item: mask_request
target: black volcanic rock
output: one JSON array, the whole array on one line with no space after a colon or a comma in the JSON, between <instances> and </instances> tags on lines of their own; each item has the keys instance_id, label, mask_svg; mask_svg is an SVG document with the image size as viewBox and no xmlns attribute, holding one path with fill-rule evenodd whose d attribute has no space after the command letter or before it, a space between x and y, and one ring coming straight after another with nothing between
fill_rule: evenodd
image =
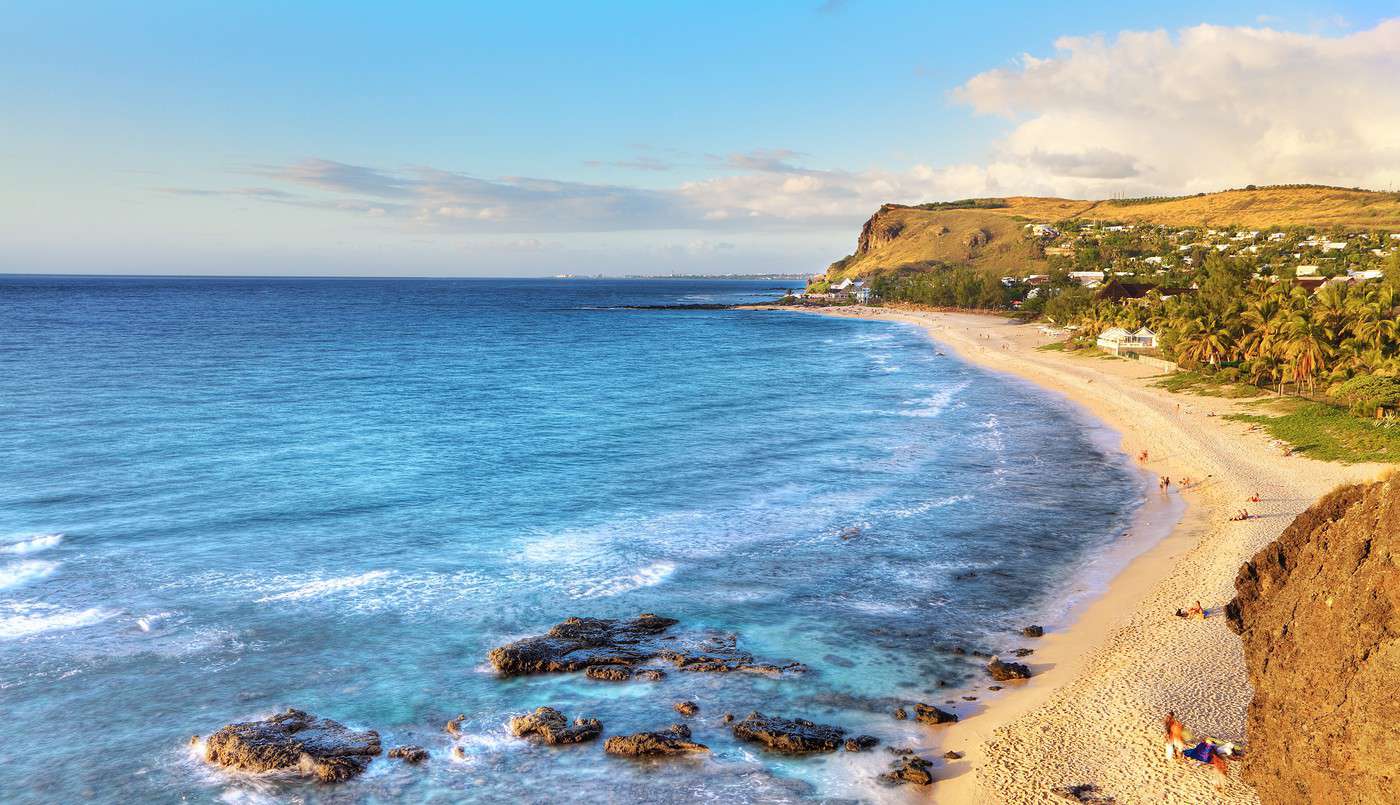
<instances>
[{"instance_id":1,"label":"black volcanic rock","mask_svg":"<svg viewBox=\"0 0 1400 805\"><path fill-rule=\"evenodd\" d=\"M415 745L406 745L392 748L388 751L387 756L392 759L400 759L407 763L416 765L428 759L430 754L426 749Z\"/></svg>"},{"instance_id":2,"label":"black volcanic rock","mask_svg":"<svg viewBox=\"0 0 1400 805\"><path fill-rule=\"evenodd\" d=\"M922 723L933 725L937 725L956 722L959 720L957 715L943 710L935 706L921 703L917 703L914 708L915 712L915 720Z\"/></svg>"},{"instance_id":3,"label":"black volcanic rock","mask_svg":"<svg viewBox=\"0 0 1400 805\"><path fill-rule=\"evenodd\" d=\"M603 725L599 720L590 718L577 718L571 726L565 714L549 707L540 707L530 714L510 718L509 727L515 737L537 737L547 745L573 744L595 739L601 734Z\"/></svg>"},{"instance_id":4,"label":"black volcanic rock","mask_svg":"<svg viewBox=\"0 0 1400 805\"><path fill-rule=\"evenodd\" d=\"M489 655L490 662L502 675L571 672L609 665L608 670L595 672L594 678L613 679L622 676L617 667L627 668L657 658L670 662L679 670L703 672L747 671L772 675L806 670L800 663L776 664L756 661L753 655L738 649L736 635L716 631L680 632L673 629L679 621L647 613L632 619L571 618L552 627L545 635L527 638L493 649ZM654 669L642 669L633 676L655 679Z\"/></svg>"},{"instance_id":5,"label":"black volcanic rock","mask_svg":"<svg viewBox=\"0 0 1400 805\"><path fill-rule=\"evenodd\" d=\"M664 731L634 733L630 735L609 737L605 743L605 752L610 754L636 757L686 754L696 752L708 751L708 747L690 740L692 731L684 724L674 724Z\"/></svg>"},{"instance_id":6,"label":"black volcanic rock","mask_svg":"<svg viewBox=\"0 0 1400 805\"><path fill-rule=\"evenodd\" d=\"M778 717L769 717L757 712L753 712L732 725L733 735L741 740L762 743L769 749L793 753L800 753L833 751L841 747L846 730L839 727L814 723L801 719L786 719Z\"/></svg>"},{"instance_id":7,"label":"black volcanic rock","mask_svg":"<svg viewBox=\"0 0 1400 805\"><path fill-rule=\"evenodd\" d=\"M220 766L249 772L298 771L324 782L341 782L360 774L381 751L378 732L352 730L337 722L316 717L295 708L259 721L229 724L207 738L205 749L205 760Z\"/></svg>"},{"instance_id":8,"label":"black volcanic rock","mask_svg":"<svg viewBox=\"0 0 1400 805\"><path fill-rule=\"evenodd\" d=\"M879 739L873 736L865 735L862 735L846 739L844 743L844 749L848 752L858 752L867 750L873 748L879 744Z\"/></svg>"},{"instance_id":9,"label":"black volcanic rock","mask_svg":"<svg viewBox=\"0 0 1400 805\"><path fill-rule=\"evenodd\" d=\"M891 770L881 775L881 780L890 784L899 784L910 783L922 786L930 785L935 781L929 770L932 766L932 762L923 758L913 755L906 755L898 758L891 763Z\"/></svg>"},{"instance_id":10,"label":"black volcanic rock","mask_svg":"<svg viewBox=\"0 0 1400 805\"><path fill-rule=\"evenodd\" d=\"M992 678L998 681L1005 681L1031 678L1032 674L1028 666L1019 663L1003 661L995 657L986 665L986 670Z\"/></svg>"}]
</instances>

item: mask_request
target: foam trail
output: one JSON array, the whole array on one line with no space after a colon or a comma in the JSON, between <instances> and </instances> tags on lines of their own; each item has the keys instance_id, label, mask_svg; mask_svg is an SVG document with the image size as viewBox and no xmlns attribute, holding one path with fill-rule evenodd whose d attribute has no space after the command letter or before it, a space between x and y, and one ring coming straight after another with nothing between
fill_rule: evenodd
<instances>
[{"instance_id":1,"label":"foam trail","mask_svg":"<svg viewBox=\"0 0 1400 805\"><path fill-rule=\"evenodd\" d=\"M37 535L27 539L0 546L0 553L24 555L41 551L57 546L62 540L63 534L47 534Z\"/></svg>"},{"instance_id":2,"label":"foam trail","mask_svg":"<svg viewBox=\"0 0 1400 805\"><path fill-rule=\"evenodd\" d=\"M111 618L116 613L98 608L90 608L82 610L63 610L57 607L40 604L31 605L19 604L10 606L10 611L18 613L0 618L0 639L11 639L30 636L46 632L73 629L93 624Z\"/></svg>"},{"instance_id":3,"label":"foam trail","mask_svg":"<svg viewBox=\"0 0 1400 805\"><path fill-rule=\"evenodd\" d=\"M573 597L584 598L610 597L641 588L658 585L674 572L675 566L672 562L659 561L642 568L631 574L618 576L597 582L580 592L575 593Z\"/></svg>"},{"instance_id":4,"label":"foam trail","mask_svg":"<svg viewBox=\"0 0 1400 805\"><path fill-rule=\"evenodd\" d=\"M0 567L0 589L7 589L19 586L48 576L59 566L57 562L38 560L26 560L6 565Z\"/></svg>"},{"instance_id":5,"label":"foam trail","mask_svg":"<svg viewBox=\"0 0 1400 805\"><path fill-rule=\"evenodd\" d=\"M257 599L257 603L263 603L288 600L303 600L365 586L390 575L390 571L379 570L364 573L359 575L333 578L304 584L289 591Z\"/></svg>"}]
</instances>

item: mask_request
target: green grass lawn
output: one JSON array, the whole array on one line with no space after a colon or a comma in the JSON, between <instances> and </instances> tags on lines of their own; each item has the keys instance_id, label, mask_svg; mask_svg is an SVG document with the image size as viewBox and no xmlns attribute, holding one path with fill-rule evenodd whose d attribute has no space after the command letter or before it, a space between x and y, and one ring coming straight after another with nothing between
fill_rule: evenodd
<instances>
[{"instance_id":1,"label":"green grass lawn","mask_svg":"<svg viewBox=\"0 0 1400 805\"><path fill-rule=\"evenodd\" d=\"M1205 396L1221 397L1231 399L1242 399L1258 397L1265 393L1262 390L1249 384L1225 381L1221 380L1214 376L1194 371L1180 371L1164 377L1155 384L1159 387L1177 393L1187 392Z\"/></svg>"},{"instance_id":2,"label":"green grass lawn","mask_svg":"<svg viewBox=\"0 0 1400 805\"><path fill-rule=\"evenodd\" d=\"M1270 434L1294 446L1296 450L1312 458L1350 463L1365 462L1400 462L1400 422L1369 419L1355 416L1343 408L1307 400L1286 398L1259 402L1276 414L1236 414L1225 417L1230 420L1260 424Z\"/></svg>"}]
</instances>

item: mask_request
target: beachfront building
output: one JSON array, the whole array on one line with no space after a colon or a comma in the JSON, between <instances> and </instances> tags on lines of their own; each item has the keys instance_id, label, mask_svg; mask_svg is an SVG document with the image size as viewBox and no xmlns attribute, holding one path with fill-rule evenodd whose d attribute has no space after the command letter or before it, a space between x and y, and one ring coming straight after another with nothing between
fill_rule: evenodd
<instances>
[{"instance_id":1,"label":"beachfront building","mask_svg":"<svg viewBox=\"0 0 1400 805\"><path fill-rule=\"evenodd\" d=\"M1126 352L1140 352L1150 350L1155 350L1158 346L1158 339L1156 333L1145 327L1141 328L1135 332L1131 332L1123 328L1112 327L1099 334L1096 343L1099 348L1116 355L1120 355Z\"/></svg>"}]
</instances>

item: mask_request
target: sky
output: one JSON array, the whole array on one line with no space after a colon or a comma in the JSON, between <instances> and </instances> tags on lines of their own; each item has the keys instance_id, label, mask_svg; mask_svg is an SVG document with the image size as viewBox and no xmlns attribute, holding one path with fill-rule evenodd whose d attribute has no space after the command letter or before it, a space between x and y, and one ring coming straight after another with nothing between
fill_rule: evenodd
<instances>
[{"instance_id":1,"label":"sky","mask_svg":"<svg viewBox=\"0 0 1400 805\"><path fill-rule=\"evenodd\" d=\"M428 276L816 272L853 249L860 225L879 205L994 195L1123 196L1190 193L1254 184L1308 182L1400 190L1400 2L926 3L839 0L781 3L510 3L14 2L0 2L0 273L81 273Z\"/></svg>"}]
</instances>

